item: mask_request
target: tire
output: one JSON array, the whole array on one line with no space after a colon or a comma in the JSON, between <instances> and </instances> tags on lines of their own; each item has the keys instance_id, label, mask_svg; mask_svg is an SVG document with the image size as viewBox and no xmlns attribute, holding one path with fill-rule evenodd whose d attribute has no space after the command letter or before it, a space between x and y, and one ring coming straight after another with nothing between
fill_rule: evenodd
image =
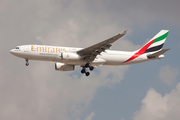
<instances>
[{"instance_id":1,"label":"tire","mask_svg":"<svg viewBox=\"0 0 180 120\"><path fill-rule=\"evenodd\" d=\"M89 63L86 63L85 66L85 68L88 68L89 67Z\"/></svg>"},{"instance_id":2,"label":"tire","mask_svg":"<svg viewBox=\"0 0 180 120\"><path fill-rule=\"evenodd\" d=\"M82 74L85 73L85 69L82 69L81 72Z\"/></svg>"},{"instance_id":3,"label":"tire","mask_svg":"<svg viewBox=\"0 0 180 120\"><path fill-rule=\"evenodd\" d=\"M93 71L94 69L94 67L92 66L88 68L91 70L89 71Z\"/></svg>"},{"instance_id":4,"label":"tire","mask_svg":"<svg viewBox=\"0 0 180 120\"><path fill-rule=\"evenodd\" d=\"M26 63L26 66L30 65L28 64L30 63Z\"/></svg>"},{"instance_id":5,"label":"tire","mask_svg":"<svg viewBox=\"0 0 180 120\"><path fill-rule=\"evenodd\" d=\"M91 74L88 72L86 72L86 76L89 76Z\"/></svg>"}]
</instances>

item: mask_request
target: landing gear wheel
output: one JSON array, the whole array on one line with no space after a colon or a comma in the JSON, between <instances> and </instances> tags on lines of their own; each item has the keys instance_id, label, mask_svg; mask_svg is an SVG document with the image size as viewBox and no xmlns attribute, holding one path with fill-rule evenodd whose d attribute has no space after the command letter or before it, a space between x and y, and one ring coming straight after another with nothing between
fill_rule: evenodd
<instances>
[{"instance_id":1,"label":"landing gear wheel","mask_svg":"<svg viewBox=\"0 0 180 120\"><path fill-rule=\"evenodd\" d=\"M24 64L27 66L30 64L28 63Z\"/></svg>"},{"instance_id":2,"label":"landing gear wheel","mask_svg":"<svg viewBox=\"0 0 180 120\"><path fill-rule=\"evenodd\" d=\"M87 77L88 75L89 77L90 73L89 71L88 73L86 68L88 68L92 70L95 68L92 66L91 67L89 63L86 63L85 66L81 66L82 68L81 73L84 74L84 72Z\"/></svg>"},{"instance_id":3,"label":"landing gear wheel","mask_svg":"<svg viewBox=\"0 0 180 120\"><path fill-rule=\"evenodd\" d=\"M85 69L86 68L90 67L89 63L86 63L85 65Z\"/></svg>"},{"instance_id":4,"label":"landing gear wheel","mask_svg":"<svg viewBox=\"0 0 180 120\"><path fill-rule=\"evenodd\" d=\"M88 76L91 74L88 72L85 73L87 77Z\"/></svg>"},{"instance_id":5,"label":"landing gear wheel","mask_svg":"<svg viewBox=\"0 0 180 120\"><path fill-rule=\"evenodd\" d=\"M85 69L82 69L81 72L82 74L86 72Z\"/></svg>"},{"instance_id":6,"label":"landing gear wheel","mask_svg":"<svg viewBox=\"0 0 180 120\"><path fill-rule=\"evenodd\" d=\"M25 65L28 66L29 65L28 60L29 59L25 59L26 63Z\"/></svg>"},{"instance_id":7,"label":"landing gear wheel","mask_svg":"<svg viewBox=\"0 0 180 120\"><path fill-rule=\"evenodd\" d=\"M95 67L91 66L89 67L90 71L93 71L95 69L93 68Z\"/></svg>"}]
</instances>

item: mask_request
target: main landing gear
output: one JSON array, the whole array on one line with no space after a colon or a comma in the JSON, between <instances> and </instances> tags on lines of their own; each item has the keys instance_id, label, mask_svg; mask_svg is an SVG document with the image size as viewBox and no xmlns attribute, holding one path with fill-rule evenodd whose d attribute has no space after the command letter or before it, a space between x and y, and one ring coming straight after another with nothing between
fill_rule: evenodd
<instances>
[{"instance_id":1,"label":"main landing gear","mask_svg":"<svg viewBox=\"0 0 180 120\"><path fill-rule=\"evenodd\" d=\"M28 66L29 64L28 59L25 59L26 63L25 65Z\"/></svg>"},{"instance_id":2,"label":"main landing gear","mask_svg":"<svg viewBox=\"0 0 180 120\"><path fill-rule=\"evenodd\" d=\"M94 70L94 67L92 65L91 67L89 63L86 63L84 67L82 68L81 73L84 74L84 72L86 76L89 76L90 74L90 72L87 72L86 68L89 68L90 71Z\"/></svg>"}]
</instances>

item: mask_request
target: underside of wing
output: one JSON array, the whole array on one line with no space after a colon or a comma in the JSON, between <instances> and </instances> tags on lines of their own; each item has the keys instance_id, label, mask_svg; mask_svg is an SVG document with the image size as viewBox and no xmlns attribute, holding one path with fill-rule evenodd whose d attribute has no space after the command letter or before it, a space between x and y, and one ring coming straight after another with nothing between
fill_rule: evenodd
<instances>
[{"instance_id":1,"label":"underside of wing","mask_svg":"<svg viewBox=\"0 0 180 120\"><path fill-rule=\"evenodd\" d=\"M97 55L106 50L107 49L109 49L112 45L113 41L114 42L126 34L127 30L124 31L124 32L113 37L101 42L91 46L83 49L79 51L77 51L77 55L78 54L80 55L82 59L87 60L89 63L89 61L93 61Z\"/></svg>"}]
</instances>

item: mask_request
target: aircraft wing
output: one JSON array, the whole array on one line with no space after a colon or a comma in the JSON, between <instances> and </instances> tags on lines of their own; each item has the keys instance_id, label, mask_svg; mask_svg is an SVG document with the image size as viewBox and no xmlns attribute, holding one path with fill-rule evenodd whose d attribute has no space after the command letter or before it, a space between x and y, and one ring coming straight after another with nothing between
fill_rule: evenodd
<instances>
[{"instance_id":1,"label":"aircraft wing","mask_svg":"<svg viewBox=\"0 0 180 120\"><path fill-rule=\"evenodd\" d=\"M156 58L160 56L162 54L168 51L169 50L171 49L164 49L162 50L161 50L158 52L148 55L147 56L149 59Z\"/></svg>"},{"instance_id":2,"label":"aircraft wing","mask_svg":"<svg viewBox=\"0 0 180 120\"><path fill-rule=\"evenodd\" d=\"M77 54L78 54L80 55L82 59L89 61L93 61L97 55L104 51L112 46L111 44L126 34L127 30L124 31L124 32L113 37L101 42L91 46L78 51L77 50Z\"/></svg>"}]
</instances>

